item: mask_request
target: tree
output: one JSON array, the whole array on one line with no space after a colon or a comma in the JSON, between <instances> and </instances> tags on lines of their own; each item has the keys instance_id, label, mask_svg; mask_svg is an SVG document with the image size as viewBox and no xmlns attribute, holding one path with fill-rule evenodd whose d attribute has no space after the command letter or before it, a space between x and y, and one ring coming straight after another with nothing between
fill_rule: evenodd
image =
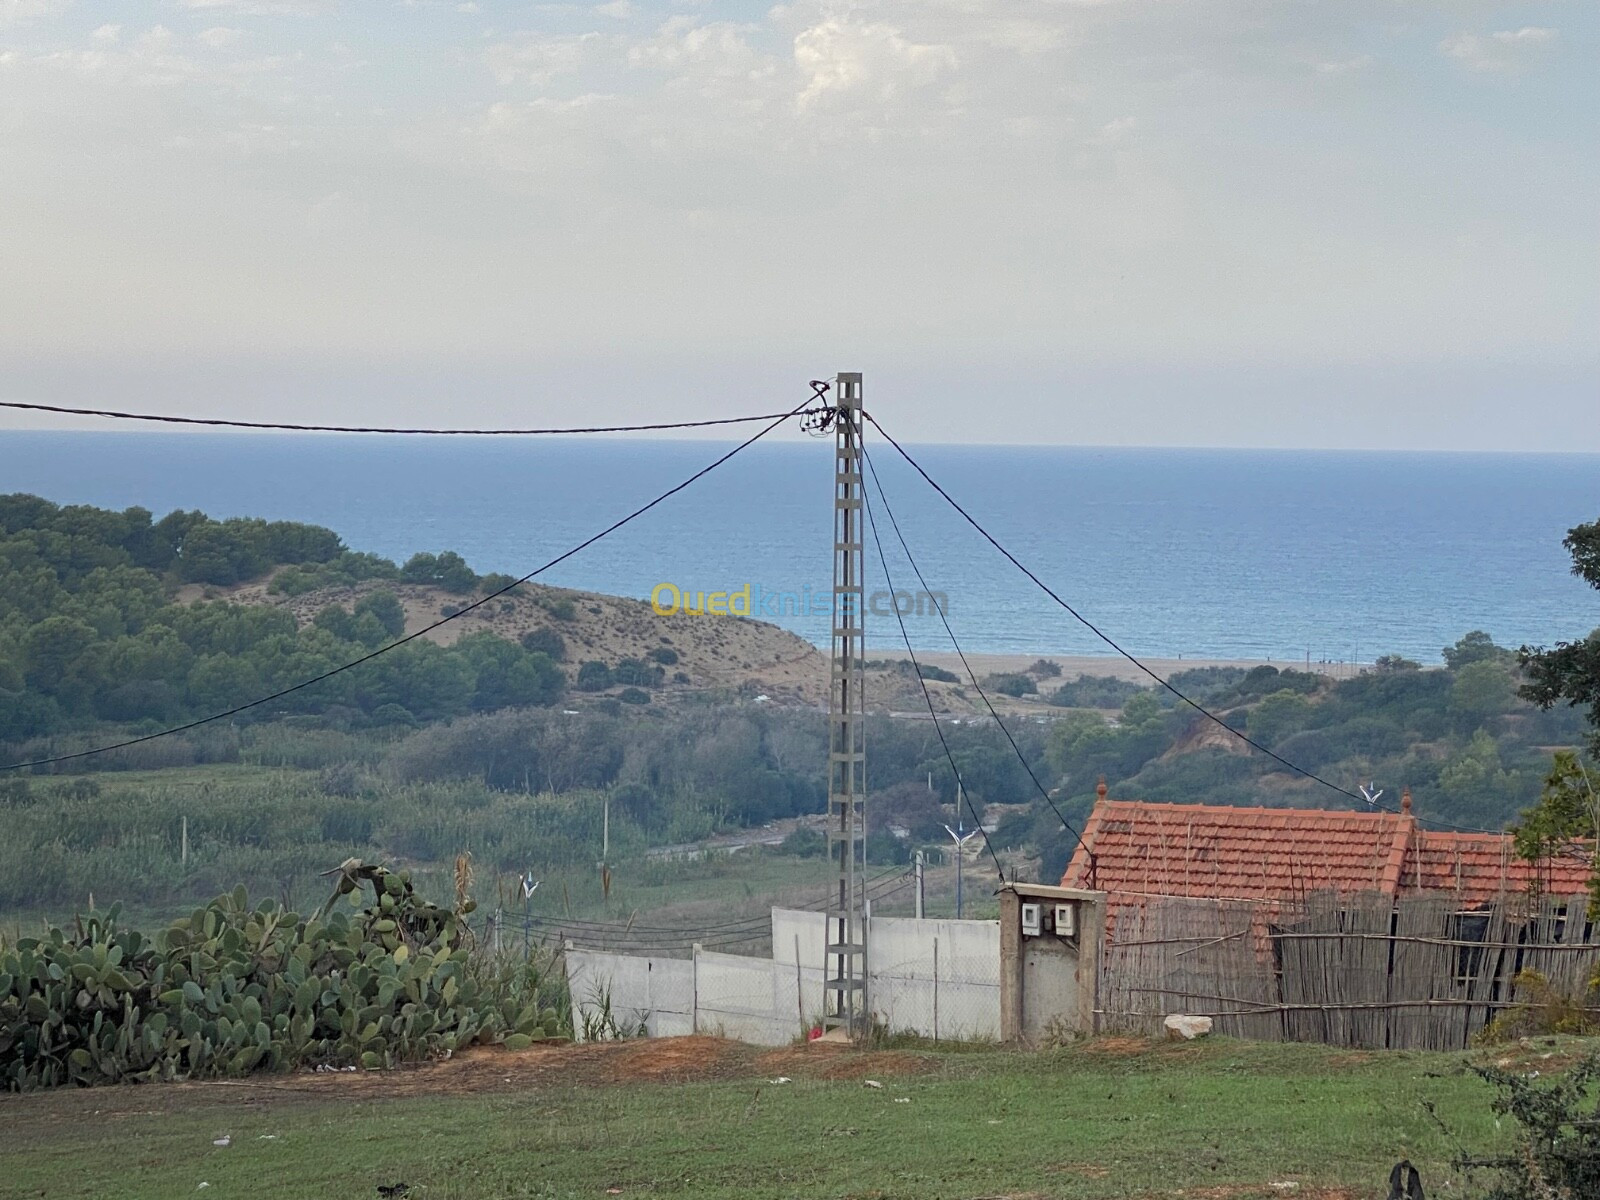
<instances>
[{"instance_id":1,"label":"tree","mask_svg":"<svg viewBox=\"0 0 1600 1200\"><path fill-rule=\"evenodd\" d=\"M1512 827L1516 852L1525 860L1535 862L1583 843L1588 843L1590 857L1594 857L1593 847L1600 834L1600 791L1586 767L1572 751L1561 751L1554 755L1552 769L1545 779L1538 804L1523 812L1521 820ZM1590 894L1589 913L1591 919L1600 918L1600 862L1596 862L1588 885Z\"/></svg>"},{"instance_id":2,"label":"tree","mask_svg":"<svg viewBox=\"0 0 1600 1200\"><path fill-rule=\"evenodd\" d=\"M1311 715L1312 706L1302 695L1288 688L1268 694L1248 715L1248 731L1253 740L1270 747L1303 728Z\"/></svg>"},{"instance_id":3,"label":"tree","mask_svg":"<svg viewBox=\"0 0 1600 1200\"><path fill-rule=\"evenodd\" d=\"M543 627L523 633L520 642L524 649L532 652L545 654L554 662L564 661L566 654L565 642L559 633L547 627Z\"/></svg>"},{"instance_id":4,"label":"tree","mask_svg":"<svg viewBox=\"0 0 1600 1200\"><path fill-rule=\"evenodd\" d=\"M1562 699L1572 706L1589 705L1588 719L1593 731L1590 742L1591 751L1600 756L1600 628L1581 641L1560 643L1550 649L1522 646L1516 655L1529 680L1519 691L1522 697L1547 710ZM1572 572L1600 591L1600 520L1571 528L1563 543L1573 558Z\"/></svg>"},{"instance_id":5,"label":"tree","mask_svg":"<svg viewBox=\"0 0 1600 1200\"><path fill-rule=\"evenodd\" d=\"M461 556L453 551L444 551L436 556L428 553L419 553L412 556L401 570L401 577L406 583L431 584L456 593L468 593L477 586L478 578Z\"/></svg>"},{"instance_id":6,"label":"tree","mask_svg":"<svg viewBox=\"0 0 1600 1200\"><path fill-rule=\"evenodd\" d=\"M1498 658L1477 658L1458 669L1450 694L1450 706L1454 713L1472 728L1488 719L1504 714L1513 706L1515 695L1513 680L1507 667Z\"/></svg>"},{"instance_id":7,"label":"tree","mask_svg":"<svg viewBox=\"0 0 1600 1200\"><path fill-rule=\"evenodd\" d=\"M1373 665L1378 674L1395 674L1407 671L1416 671L1421 669L1421 665L1418 661L1408 659L1398 654L1386 654L1378 657Z\"/></svg>"},{"instance_id":8,"label":"tree","mask_svg":"<svg viewBox=\"0 0 1600 1200\"><path fill-rule=\"evenodd\" d=\"M575 684L579 690L593 692L602 691L613 685L613 678L611 670L605 663L593 659L581 663Z\"/></svg>"},{"instance_id":9,"label":"tree","mask_svg":"<svg viewBox=\"0 0 1600 1200\"><path fill-rule=\"evenodd\" d=\"M1513 657L1512 652L1495 644L1488 633L1481 631L1473 631L1464 635L1452 646L1443 648L1442 653L1448 668L1453 671L1458 671L1475 663L1507 661Z\"/></svg>"},{"instance_id":10,"label":"tree","mask_svg":"<svg viewBox=\"0 0 1600 1200\"><path fill-rule=\"evenodd\" d=\"M355 615L371 614L390 637L398 637L404 634L406 619L404 609L397 597L391 591L379 590L364 597L355 605Z\"/></svg>"}]
</instances>

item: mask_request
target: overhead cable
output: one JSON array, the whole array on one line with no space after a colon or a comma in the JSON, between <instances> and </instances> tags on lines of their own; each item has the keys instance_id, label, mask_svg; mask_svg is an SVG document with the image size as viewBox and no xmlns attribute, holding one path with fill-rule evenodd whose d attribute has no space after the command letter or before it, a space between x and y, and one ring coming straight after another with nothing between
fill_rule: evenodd
<instances>
[{"instance_id":1,"label":"overhead cable","mask_svg":"<svg viewBox=\"0 0 1600 1200\"><path fill-rule=\"evenodd\" d=\"M769 413L733 417L623 425L577 427L484 428L391 427L275 422L213 417L195 417L116 410L83 408L17 401L0 401L0 408L141 422L278 431L437 436L508 436L573 435L684 430L784 419L796 415L804 415L805 407L785 413Z\"/></svg>"},{"instance_id":2,"label":"overhead cable","mask_svg":"<svg viewBox=\"0 0 1600 1200\"><path fill-rule=\"evenodd\" d=\"M943 499L995 549L1051 599L1110 648L1176 698L1245 744L1297 774L1362 805L1400 816L1399 810L1375 804L1360 793L1341 786L1310 770L1296 764L1227 724L1222 718L1191 698L1127 650L1064 599L1012 553L947 492L887 430L868 413L863 413L883 437L938 495ZM1436 818L1417 818L1451 829L1467 832L1500 834L1505 831L1462 825Z\"/></svg>"},{"instance_id":3,"label":"overhead cable","mask_svg":"<svg viewBox=\"0 0 1600 1200\"><path fill-rule=\"evenodd\" d=\"M1004 884L1004 872L998 856L967 791L937 715L930 692L911 644L899 606L894 605L895 615L907 653L910 658L935 731L956 782L958 797L964 798L995 866L1000 882ZM888 589L893 593L894 587L892 577L877 529L869 491L863 487L861 493L869 527Z\"/></svg>"},{"instance_id":4,"label":"overhead cable","mask_svg":"<svg viewBox=\"0 0 1600 1200\"><path fill-rule=\"evenodd\" d=\"M754 434L680 482L593 535L510 583L415 631L344 664L255 700L160 731L83 751L0 766L0 771L40 767L84 758L137 745L197 728L277 700L361 665L423 636L503 595L572 557L648 512L691 485L775 429L810 404L809 399L788 412L779 415Z\"/></svg>"},{"instance_id":5,"label":"overhead cable","mask_svg":"<svg viewBox=\"0 0 1600 1200\"><path fill-rule=\"evenodd\" d=\"M1040 780L988 697L966 657L949 623L944 604L936 599L933 605L970 681L1039 793L1052 810L1063 827L1081 845L1083 841L1082 835L1066 818ZM903 551L925 595L934 595L922 573L898 524L870 455L863 445L863 455L887 517Z\"/></svg>"}]
</instances>

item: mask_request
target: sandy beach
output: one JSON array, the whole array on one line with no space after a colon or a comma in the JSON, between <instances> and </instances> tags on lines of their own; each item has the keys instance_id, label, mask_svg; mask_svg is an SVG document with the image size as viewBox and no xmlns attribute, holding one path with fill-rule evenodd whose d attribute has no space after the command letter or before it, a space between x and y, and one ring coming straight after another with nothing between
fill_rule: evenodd
<instances>
[{"instance_id":1,"label":"sandy beach","mask_svg":"<svg viewBox=\"0 0 1600 1200\"><path fill-rule=\"evenodd\" d=\"M995 673L1022 672L1041 657L1060 665L1062 679L1074 679L1080 674L1107 676L1136 681L1148 681L1149 677L1126 659L1118 656L1078 655L1045 653L999 654L968 652L967 661L980 676ZM1262 665L1266 660L1235 660L1204 658L1141 658L1145 665L1165 679L1180 671L1206 667L1241 667L1247 669ZM1308 670L1335 678L1347 678L1369 668L1372 664L1324 663L1312 661ZM917 661L962 673L961 661L954 652L917 651ZM1305 660L1274 660L1266 664L1284 669L1307 670ZM885 653L883 658L904 659L907 655L902 651L898 653Z\"/></svg>"}]
</instances>

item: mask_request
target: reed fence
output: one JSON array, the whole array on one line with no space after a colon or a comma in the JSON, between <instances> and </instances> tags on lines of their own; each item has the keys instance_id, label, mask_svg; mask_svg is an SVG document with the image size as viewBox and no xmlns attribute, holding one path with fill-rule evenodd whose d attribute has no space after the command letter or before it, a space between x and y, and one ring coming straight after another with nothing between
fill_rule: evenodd
<instances>
[{"instance_id":1,"label":"reed fence","mask_svg":"<svg viewBox=\"0 0 1600 1200\"><path fill-rule=\"evenodd\" d=\"M1320 892L1278 902L1155 897L1117 912L1102 971L1100 1019L1103 1030L1157 1033L1166 1014L1210 1015L1217 1033L1260 1040L1313 1041L1358 1048L1451 1049L1464 1047L1494 1016L1517 1003L1514 979L1523 970L1538 971L1559 993L1583 996L1600 960L1600 930L1586 918L1587 897L1509 895L1493 905L1465 906L1457 897L1429 895L1396 899L1388 894Z\"/></svg>"}]
</instances>

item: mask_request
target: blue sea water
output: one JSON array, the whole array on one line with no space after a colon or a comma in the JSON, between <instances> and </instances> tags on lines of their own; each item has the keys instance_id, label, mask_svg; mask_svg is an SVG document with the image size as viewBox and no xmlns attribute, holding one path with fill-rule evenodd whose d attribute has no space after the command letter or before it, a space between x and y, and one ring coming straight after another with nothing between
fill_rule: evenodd
<instances>
[{"instance_id":1,"label":"blue sea water","mask_svg":"<svg viewBox=\"0 0 1600 1200\"><path fill-rule=\"evenodd\" d=\"M1131 652L1158 657L1349 661L1394 652L1429 661L1466 630L1485 629L1503 644L1547 643L1600 626L1600 596L1572 576L1561 540L1569 526L1600 517L1600 456L943 446L911 447L928 471L1043 580ZM0 491L31 491L60 502L301 520L332 526L350 546L402 560L417 550L458 549L477 570L523 574L577 544L713 460L729 443L603 439L445 439L197 433L26 432L0 432ZM831 583L831 441L759 443L623 529L540 576L550 583L645 598L662 581L693 591L826 592ZM885 445L868 443L890 502L931 589L948 593L952 626L970 651L1105 654L1107 647L1043 595L950 510ZM827 643L827 618L803 613L772 618L815 642ZM918 649L949 649L936 618L909 619ZM900 644L893 618L868 618L869 645L885 650ZM883 531L896 587L916 586L887 527ZM884 574L869 548L868 588L882 587Z\"/></svg>"}]
</instances>

